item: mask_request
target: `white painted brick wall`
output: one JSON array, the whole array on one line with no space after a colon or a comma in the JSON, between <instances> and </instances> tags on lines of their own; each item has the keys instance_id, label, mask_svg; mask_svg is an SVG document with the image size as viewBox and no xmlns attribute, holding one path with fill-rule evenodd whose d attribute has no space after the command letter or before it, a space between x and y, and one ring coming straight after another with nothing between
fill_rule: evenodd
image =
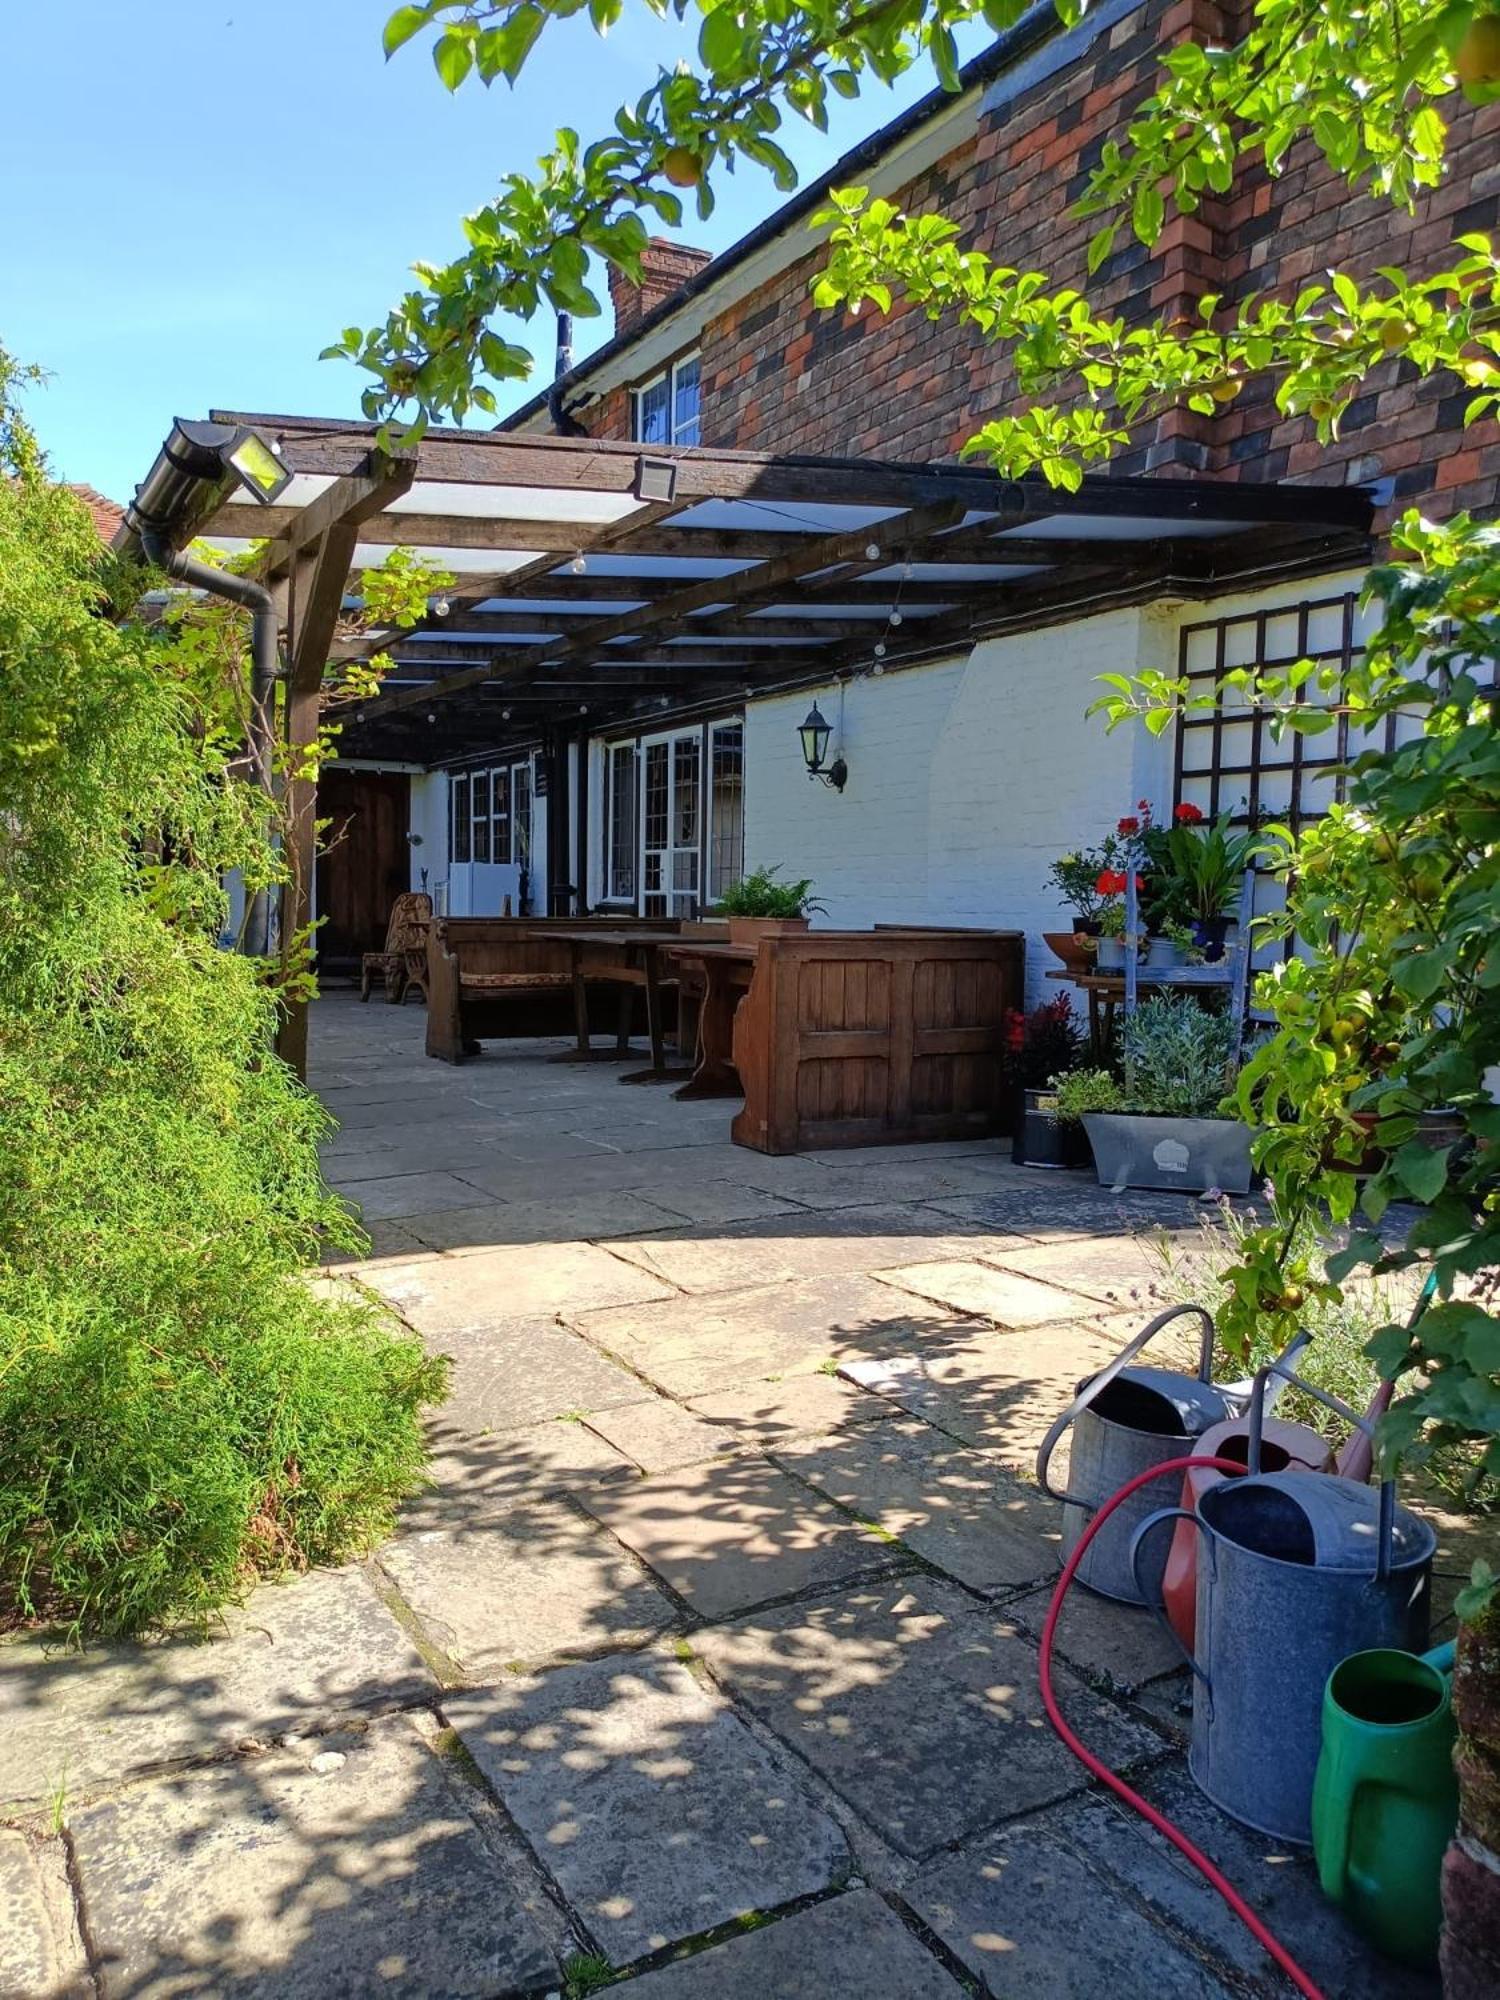
<instances>
[{"instance_id":1,"label":"white painted brick wall","mask_svg":"<svg viewBox=\"0 0 1500 2000\"><path fill-rule=\"evenodd\" d=\"M427 890L434 898L435 907L442 907L439 901L439 885L446 885L449 869L448 842L448 776L441 771L412 775L410 786L410 831L420 837L420 844L412 844L410 854L410 886L412 890L422 890L422 870L427 870Z\"/></svg>"},{"instance_id":2,"label":"white painted brick wall","mask_svg":"<svg viewBox=\"0 0 1500 2000\"><path fill-rule=\"evenodd\" d=\"M984 642L968 660L862 679L844 695L843 743L851 777L843 795L808 779L795 732L812 698L808 693L750 704L747 714L747 856L749 864L777 863L788 876L811 875L833 925L862 926L877 921L947 922L1027 930L1028 998L1033 1004L1056 990L1041 977L1054 964L1039 936L1063 920L1043 877L1057 854L1100 838L1143 795L1164 803L1171 784L1171 746L1134 727L1108 734L1102 721L1084 719L1103 673L1175 667L1177 613L1135 608L1032 634ZM838 721L839 695L830 689L817 696L830 723Z\"/></svg>"}]
</instances>

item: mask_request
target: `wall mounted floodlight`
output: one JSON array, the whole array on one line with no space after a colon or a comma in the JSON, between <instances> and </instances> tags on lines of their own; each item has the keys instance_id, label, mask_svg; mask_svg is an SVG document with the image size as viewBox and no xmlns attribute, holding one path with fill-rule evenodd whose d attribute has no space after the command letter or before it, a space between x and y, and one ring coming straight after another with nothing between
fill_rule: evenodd
<instances>
[{"instance_id":1,"label":"wall mounted floodlight","mask_svg":"<svg viewBox=\"0 0 1500 2000\"><path fill-rule=\"evenodd\" d=\"M292 475L281 462L274 447L253 429L242 427L221 453L225 464L234 471L243 486L259 504L273 504L291 483Z\"/></svg>"},{"instance_id":2,"label":"wall mounted floodlight","mask_svg":"<svg viewBox=\"0 0 1500 2000\"><path fill-rule=\"evenodd\" d=\"M675 497L677 478L677 466L674 461L640 456L637 461L635 487L635 497L642 502L671 502Z\"/></svg>"},{"instance_id":3,"label":"wall mounted floodlight","mask_svg":"<svg viewBox=\"0 0 1500 2000\"><path fill-rule=\"evenodd\" d=\"M830 726L815 703L798 730L803 756L810 778L816 778L842 793L849 773L844 758L838 754L825 770L825 761L832 732Z\"/></svg>"}]
</instances>

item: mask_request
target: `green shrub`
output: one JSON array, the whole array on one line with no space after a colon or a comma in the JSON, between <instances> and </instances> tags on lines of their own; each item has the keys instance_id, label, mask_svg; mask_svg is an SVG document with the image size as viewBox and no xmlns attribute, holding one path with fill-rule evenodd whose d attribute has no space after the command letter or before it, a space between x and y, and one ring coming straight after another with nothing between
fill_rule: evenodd
<instances>
[{"instance_id":1,"label":"green shrub","mask_svg":"<svg viewBox=\"0 0 1500 2000\"><path fill-rule=\"evenodd\" d=\"M1081 1069L1053 1077L1052 1082L1056 1097L1056 1118L1060 1123L1075 1124L1085 1115L1121 1111L1124 1101L1120 1086L1109 1071L1101 1069Z\"/></svg>"},{"instance_id":2,"label":"green shrub","mask_svg":"<svg viewBox=\"0 0 1500 2000\"><path fill-rule=\"evenodd\" d=\"M422 1471L420 1407L442 1393L442 1368L360 1306L335 1304L301 1275L326 1242L359 1240L315 1163L326 1114L271 1052L279 1005L265 966L215 948L226 911L221 872L236 865L258 880L273 873L255 796L233 772L235 688L203 677L204 656L157 629L120 629L102 614L109 573L85 510L45 479L6 395L9 367L0 351L0 960L0 1623L58 1620L77 1634L130 1632L207 1613L262 1574L341 1557L381 1534Z\"/></svg>"},{"instance_id":3,"label":"green shrub","mask_svg":"<svg viewBox=\"0 0 1500 2000\"><path fill-rule=\"evenodd\" d=\"M1163 991L1143 1001L1124 1028L1125 1102L1130 1111L1146 1115L1185 1118L1213 1116L1234 1082L1235 1025L1228 1012L1212 1012L1188 997Z\"/></svg>"}]
</instances>

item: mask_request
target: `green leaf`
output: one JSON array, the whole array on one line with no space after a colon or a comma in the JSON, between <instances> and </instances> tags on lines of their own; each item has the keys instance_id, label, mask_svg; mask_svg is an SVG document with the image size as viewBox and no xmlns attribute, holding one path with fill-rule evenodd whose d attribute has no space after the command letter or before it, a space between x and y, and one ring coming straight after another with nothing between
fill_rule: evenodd
<instances>
[{"instance_id":1,"label":"green leaf","mask_svg":"<svg viewBox=\"0 0 1500 2000\"><path fill-rule=\"evenodd\" d=\"M1164 222L1165 210L1163 197L1155 185L1143 185L1136 190L1132 211L1132 224L1137 238L1149 246L1156 242Z\"/></svg>"},{"instance_id":2,"label":"green leaf","mask_svg":"<svg viewBox=\"0 0 1500 2000\"><path fill-rule=\"evenodd\" d=\"M383 49L387 60L428 22L429 16L428 7L408 3L400 7L387 19L382 36Z\"/></svg>"},{"instance_id":3,"label":"green leaf","mask_svg":"<svg viewBox=\"0 0 1500 2000\"><path fill-rule=\"evenodd\" d=\"M1392 1162L1393 1169L1410 1195L1419 1202L1430 1203L1441 1193L1447 1182L1449 1148L1431 1148L1416 1139L1408 1142L1397 1151Z\"/></svg>"},{"instance_id":4,"label":"green leaf","mask_svg":"<svg viewBox=\"0 0 1500 2000\"><path fill-rule=\"evenodd\" d=\"M1411 1351L1412 1343L1411 1335L1406 1328L1398 1325L1391 1325L1382 1328L1366 1342L1362 1351L1374 1362L1378 1374L1383 1381L1392 1381L1397 1377Z\"/></svg>"},{"instance_id":5,"label":"green leaf","mask_svg":"<svg viewBox=\"0 0 1500 2000\"><path fill-rule=\"evenodd\" d=\"M433 61L438 74L445 87L450 93L456 91L467 77L473 64L473 48L469 38L450 31L439 38L433 49Z\"/></svg>"},{"instance_id":6,"label":"green leaf","mask_svg":"<svg viewBox=\"0 0 1500 2000\"><path fill-rule=\"evenodd\" d=\"M1490 1610L1500 1592L1500 1580L1489 1563L1483 1559L1477 1559L1473 1565L1469 1583L1454 1599L1454 1612L1458 1619L1467 1624L1474 1624Z\"/></svg>"}]
</instances>

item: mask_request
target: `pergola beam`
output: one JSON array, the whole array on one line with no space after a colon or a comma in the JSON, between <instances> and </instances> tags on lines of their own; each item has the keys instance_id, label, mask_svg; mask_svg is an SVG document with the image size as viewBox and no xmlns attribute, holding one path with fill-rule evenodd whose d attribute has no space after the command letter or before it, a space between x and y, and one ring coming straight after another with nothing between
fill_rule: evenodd
<instances>
[{"instance_id":1,"label":"pergola beam","mask_svg":"<svg viewBox=\"0 0 1500 2000\"><path fill-rule=\"evenodd\" d=\"M380 515L391 501L405 495L415 480L418 462L415 453L397 457L371 451L368 471L342 476L304 508L270 510L245 507L219 510L212 523L218 533L250 536L275 534L263 557L263 574L268 580L281 575L302 552L315 546L333 526L358 527ZM222 517L227 511L247 517L243 527L225 528ZM269 512L288 517L274 528L266 517ZM351 562L354 544L350 543Z\"/></svg>"}]
</instances>

